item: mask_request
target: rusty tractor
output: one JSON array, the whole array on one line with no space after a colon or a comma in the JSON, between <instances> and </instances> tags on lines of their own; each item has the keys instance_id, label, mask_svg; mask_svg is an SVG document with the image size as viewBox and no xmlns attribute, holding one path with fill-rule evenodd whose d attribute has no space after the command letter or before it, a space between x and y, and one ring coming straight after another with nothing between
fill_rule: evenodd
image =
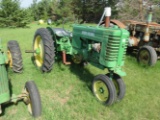
<instances>
[{"instance_id":1,"label":"rusty tractor","mask_svg":"<svg viewBox=\"0 0 160 120\"><path fill-rule=\"evenodd\" d=\"M110 26L115 25L116 25L120 28L124 28L128 30L130 34L130 36L128 41L128 45L127 49L129 53L134 53L136 54L133 54L137 56L137 60L140 64L150 66L154 66L156 63L159 58L160 60L160 24L156 23L157 22L152 22L152 10L150 9L148 13L147 20L146 22L142 22L130 20L121 21L121 22L117 20L111 20L110 22ZM104 22L102 22L101 25L104 25Z\"/></svg>"}]
</instances>

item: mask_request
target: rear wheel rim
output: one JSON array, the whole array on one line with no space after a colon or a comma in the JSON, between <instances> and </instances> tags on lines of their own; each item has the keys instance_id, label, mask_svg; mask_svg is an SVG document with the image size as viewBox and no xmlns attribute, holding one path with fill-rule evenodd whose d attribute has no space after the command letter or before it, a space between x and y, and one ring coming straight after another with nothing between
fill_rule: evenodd
<instances>
[{"instance_id":1,"label":"rear wheel rim","mask_svg":"<svg viewBox=\"0 0 160 120\"><path fill-rule=\"evenodd\" d=\"M103 102L107 101L109 94L108 89L106 85L103 81L99 80L98 80L94 83L94 87L93 85L94 89L95 96L99 99L97 100L99 100Z\"/></svg>"},{"instance_id":2,"label":"rear wheel rim","mask_svg":"<svg viewBox=\"0 0 160 120\"><path fill-rule=\"evenodd\" d=\"M148 64L150 59L150 55L149 55L148 51L144 50L142 50L139 55L139 61L143 64Z\"/></svg>"},{"instance_id":3,"label":"rear wheel rim","mask_svg":"<svg viewBox=\"0 0 160 120\"><path fill-rule=\"evenodd\" d=\"M34 48L35 52L34 54L35 58L35 62L38 67L41 67L43 64L43 60L44 62L43 57L44 59L43 55L44 57L43 50L44 52L43 48L43 44L41 36L37 35L39 36L36 36L34 44Z\"/></svg>"}]
</instances>

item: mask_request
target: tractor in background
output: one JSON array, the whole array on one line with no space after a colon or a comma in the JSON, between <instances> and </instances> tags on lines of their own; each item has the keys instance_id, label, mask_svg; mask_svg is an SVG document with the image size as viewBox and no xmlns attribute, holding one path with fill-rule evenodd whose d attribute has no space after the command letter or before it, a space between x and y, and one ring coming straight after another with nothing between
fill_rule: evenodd
<instances>
[{"instance_id":1,"label":"tractor in background","mask_svg":"<svg viewBox=\"0 0 160 120\"><path fill-rule=\"evenodd\" d=\"M6 53L4 51L1 42L0 45L0 114L3 113L2 108L1 109L2 104L12 103L16 103L23 100L26 105L27 105L29 113L34 117L37 117L41 115L41 102L39 93L36 84L33 82L35 81L27 81L23 90L19 95L12 94L11 89L11 85L10 87L11 82L8 77L7 70L8 72L8 67L12 68L13 72L20 73L22 73L23 70L22 59L20 48L18 42L14 40L10 40L7 45L8 49Z\"/></svg>"},{"instance_id":2,"label":"tractor in background","mask_svg":"<svg viewBox=\"0 0 160 120\"><path fill-rule=\"evenodd\" d=\"M26 53L33 53L32 58L33 63L43 72L47 72L52 70L55 59L61 54L62 61L65 65L69 65L73 63L80 64L84 62L88 62L98 68L103 69L107 68L110 73L104 74L100 74L94 77L92 84L92 90L97 99L101 102L106 105L112 105L116 100L120 100L124 97L125 93L125 86L124 82L121 77L127 74L121 69L124 64L125 57L129 34L127 30L119 28L116 25L111 27L108 26L111 14L111 7L106 7L103 14L101 19L106 15L106 20L105 27L99 25L97 26L90 26L78 24L74 24L72 33L62 28L54 28L50 27L44 28L39 28L35 33L33 41L33 50L26 50ZM67 60L68 56L71 56L72 62Z\"/></svg>"},{"instance_id":3,"label":"tractor in background","mask_svg":"<svg viewBox=\"0 0 160 120\"><path fill-rule=\"evenodd\" d=\"M156 63L159 58L160 60L160 24L156 23L157 22L152 22L152 8L150 8L148 12L148 14L146 22L142 22L130 20L121 21L115 20L110 20L110 26L115 25L116 25L120 28L123 28L129 31L130 35L128 42L128 45L127 50L129 54L132 53L137 56L137 60L140 64L150 66L154 66ZM104 26L105 22L103 21L99 24L102 26Z\"/></svg>"},{"instance_id":4,"label":"tractor in background","mask_svg":"<svg viewBox=\"0 0 160 120\"><path fill-rule=\"evenodd\" d=\"M152 22L152 10L150 9L148 13L147 21L145 22L141 22L130 20L123 21L123 24L126 25L126 29L130 32L130 36L129 40L128 47L129 52L137 52L137 60L140 64L145 65L154 66L159 58L160 58L160 24L156 23L157 22Z\"/></svg>"}]
</instances>

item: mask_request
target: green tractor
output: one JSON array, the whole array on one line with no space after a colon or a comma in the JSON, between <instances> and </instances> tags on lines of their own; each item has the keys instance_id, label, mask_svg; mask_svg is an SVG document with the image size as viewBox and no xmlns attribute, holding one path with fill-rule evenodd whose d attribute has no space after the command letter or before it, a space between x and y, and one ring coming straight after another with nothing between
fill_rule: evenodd
<instances>
[{"instance_id":1,"label":"green tractor","mask_svg":"<svg viewBox=\"0 0 160 120\"><path fill-rule=\"evenodd\" d=\"M14 40L10 40L12 41L9 41L7 47L8 45L7 55L3 50L3 48L1 42L0 45L0 114L4 113L3 112L1 107L3 104L12 103L16 103L23 100L27 106L28 108L29 113L34 117L37 117L41 115L41 102L39 93L35 83L32 81L27 81L23 90L19 95L12 94L10 87L11 82L9 81L7 71L8 71L8 67L11 67L14 72L18 73L22 73L23 67L22 62L22 58L20 48L18 42Z\"/></svg>"},{"instance_id":2,"label":"green tractor","mask_svg":"<svg viewBox=\"0 0 160 120\"><path fill-rule=\"evenodd\" d=\"M80 64L84 62L88 62L98 68L103 69L108 68L109 73L103 75L101 74L94 77L92 84L92 88L93 92L97 99L106 105L112 105L116 100L120 100L124 97L125 93L125 85L121 77L125 75L125 73L121 68L124 64L124 58L126 53L126 49L128 41L129 33L127 30L118 28L117 26L107 27L99 26L89 26L77 24L74 24L72 33L67 31L62 28L50 28L52 27L42 28L38 29L35 33L33 43L33 50L29 50L25 52L33 53L32 60L37 67L43 72L51 71L56 58L60 55L64 64L68 65L72 63L66 59L70 56L73 63ZM106 26L109 22L109 16L107 15L111 11L110 8L106 8L105 9L103 16L106 15ZM107 10L109 9L109 12Z\"/></svg>"}]
</instances>

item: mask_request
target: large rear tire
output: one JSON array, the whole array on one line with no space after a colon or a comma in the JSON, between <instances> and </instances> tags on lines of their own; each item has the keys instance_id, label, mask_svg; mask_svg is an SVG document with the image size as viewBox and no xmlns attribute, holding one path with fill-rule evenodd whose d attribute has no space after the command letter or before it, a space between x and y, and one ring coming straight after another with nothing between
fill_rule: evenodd
<instances>
[{"instance_id":1,"label":"large rear tire","mask_svg":"<svg viewBox=\"0 0 160 120\"><path fill-rule=\"evenodd\" d=\"M25 85L25 92L27 96L26 96L24 101L27 105L29 113L34 117L39 117L41 114L41 102L40 95L37 88L36 84L32 81L27 81Z\"/></svg>"},{"instance_id":2,"label":"large rear tire","mask_svg":"<svg viewBox=\"0 0 160 120\"><path fill-rule=\"evenodd\" d=\"M52 70L52 65L53 67L55 53L54 46L54 41L53 41L51 36L48 30L44 28L41 28L37 30L34 36L33 44L33 48L35 52L32 57L32 60L37 67L43 72L48 72Z\"/></svg>"},{"instance_id":3,"label":"large rear tire","mask_svg":"<svg viewBox=\"0 0 160 120\"><path fill-rule=\"evenodd\" d=\"M10 40L7 45L8 48L7 55L8 53L9 65L13 70L14 72L21 73L23 69L22 58L21 52L18 42L15 40Z\"/></svg>"}]
</instances>

